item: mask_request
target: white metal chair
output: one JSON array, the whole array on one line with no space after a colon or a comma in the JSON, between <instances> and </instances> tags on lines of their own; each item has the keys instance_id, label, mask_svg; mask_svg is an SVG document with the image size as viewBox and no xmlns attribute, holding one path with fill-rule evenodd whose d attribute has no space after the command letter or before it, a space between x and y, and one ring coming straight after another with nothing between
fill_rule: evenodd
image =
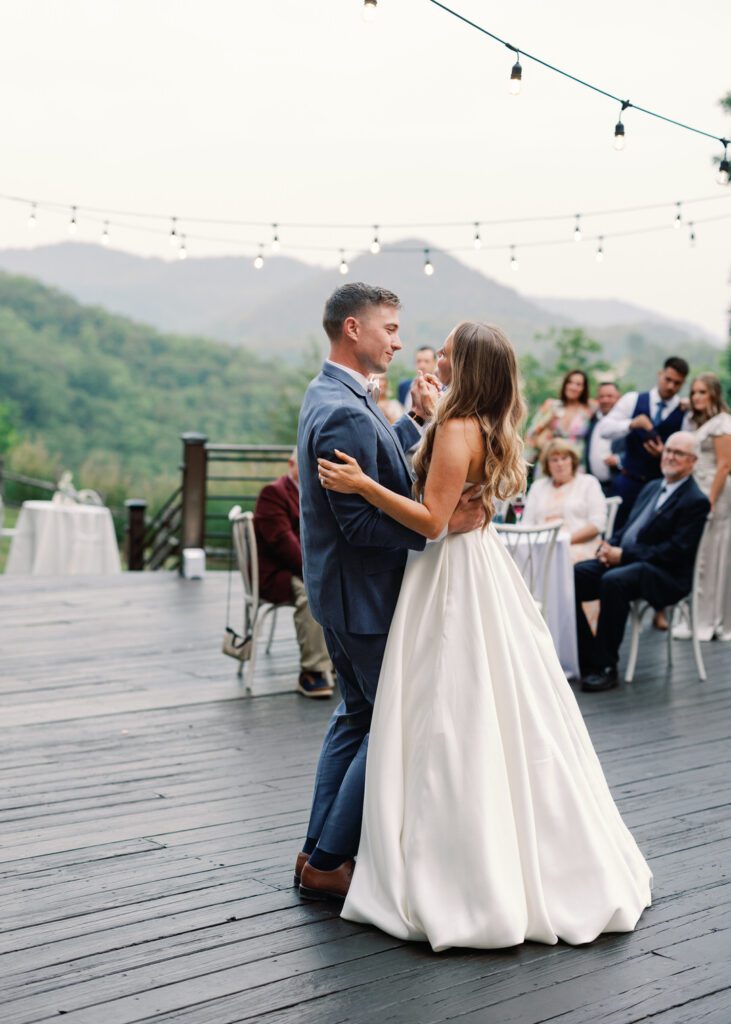
<instances>
[{"instance_id":1,"label":"white metal chair","mask_svg":"<svg viewBox=\"0 0 731 1024\"><path fill-rule=\"evenodd\" d=\"M557 537L562 525L561 521L554 523L541 525L503 524L495 524L495 528L519 569L544 618L547 618L548 587L555 551Z\"/></svg>"},{"instance_id":2,"label":"white metal chair","mask_svg":"<svg viewBox=\"0 0 731 1024\"><path fill-rule=\"evenodd\" d=\"M271 616L271 626L265 653L270 652L278 608L283 606L264 601L259 596L259 575L256 538L252 512L242 512L240 506L236 506L228 513L232 526L232 539L238 567L242 579L244 592L244 635L252 635L251 655L248 661L245 676L245 686L248 693L252 693L259 636L266 619ZM240 678L244 675L245 662L240 662L237 674Z\"/></svg>"},{"instance_id":3,"label":"white metal chair","mask_svg":"<svg viewBox=\"0 0 731 1024\"><path fill-rule=\"evenodd\" d=\"M667 639L667 665L672 666L673 619L677 611L687 617L691 635L691 642L697 671L700 681L705 681L707 677L697 632L696 608L699 586L700 568L698 555L712 519L709 515L696 554L691 593L675 604L666 608L668 622ZM652 607L646 602L637 599L631 603L630 609L631 633L629 654L625 674L625 683L633 682L638 654L640 634L644 617Z\"/></svg>"},{"instance_id":4,"label":"white metal chair","mask_svg":"<svg viewBox=\"0 0 731 1024\"><path fill-rule=\"evenodd\" d=\"M621 496L613 496L606 499L606 520L602 538L609 539L614 531L614 526L619 508L623 500Z\"/></svg>"}]
</instances>

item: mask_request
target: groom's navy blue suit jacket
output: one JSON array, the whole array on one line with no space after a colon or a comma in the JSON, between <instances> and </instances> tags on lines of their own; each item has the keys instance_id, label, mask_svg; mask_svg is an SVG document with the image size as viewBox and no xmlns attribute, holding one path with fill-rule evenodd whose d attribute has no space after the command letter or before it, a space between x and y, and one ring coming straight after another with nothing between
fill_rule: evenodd
<instances>
[{"instance_id":1,"label":"groom's navy blue suit jacket","mask_svg":"<svg viewBox=\"0 0 731 1024\"><path fill-rule=\"evenodd\" d=\"M360 634L384 634L389 630L398 597L408 549L422 550L426 539L399 524L355 494L342 494L323 489L318 478L317 457L323 457L338 461L332 450L336 448L356 458L364 472L392 491L408 497L411 493L411 472L403 451L418 442L419 431L409 417L402 417L392 428L360 383L340 367L326 362L319 376L308 386L300 414L298 436L301 531L304 580L312 613L320 625L341 632Z\"/></svg>"}]
</instances>

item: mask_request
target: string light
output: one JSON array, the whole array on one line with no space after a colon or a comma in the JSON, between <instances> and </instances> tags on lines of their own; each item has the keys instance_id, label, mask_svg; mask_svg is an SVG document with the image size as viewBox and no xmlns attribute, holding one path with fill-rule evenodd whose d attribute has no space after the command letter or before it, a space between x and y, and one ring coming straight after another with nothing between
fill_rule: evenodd
<instances>
[{"instance_id":1,"label":"string light","mask_svg":"<svg viewBox=\"0 0 731 1024\"><path fill-rule=\"evenodd\" d=\"M581 242L582 238L581 222L580 218L580 214L576 214L575 226L574 233L574 242Z\"/></svg>"},{"instance_id":2,"label":"string light","mask_svg":"<svg viewBox=\"0 0 731 1024\"><path fill-rule=\"evenodd\" d=\"M71 214L68 226L68 233L71 235L75 235L77 228L77 207L72 205L71 210Z\"/></svg>"},{"instance_id":3,"label":"string light","mask_svg":"<svg viewBox=\"0 0 731 1024\"><path fill-rule=\"evenodd\" d=\"M682 220L682 206L681 202L676 202L676 215L674 221L674 228L678 230L681 226Z\"/></svg>"},{"instance_id":4,"label":"string light","mask_svg":"<svg viewBox=\"0 0 731 1024\"><path fill-rule=\"evenodd\" d=\"M696 243L696 237L694 227L694 223L689 221L689 231L690 229L689 238L690 247L694 247Z\"/></svg>"},{"instance_id":5,"label":"string light","mask_svg":"<svg viewBox=\"0 0 731 1024\"><path fill-rule=\"evenodd\" d=\"M29 215L27 224L28 228L32 230L36 228L37 222L37 205L34 201L31 205L31 210Z\"/></svg>"},{"instance_id":6,"label":"string light","mask_svg":"<svg viewBox=\"0 0 731 1024\"><path fill-rule=\"evenodd\" d=\"M263 246L264 245L260 244L259 251L253 262L253 265L256 270L262 269L264 265Z\"/></svg>"},{"instance_id":7,"label":"string light","mask_svg":"<svg viewBox=\"0 0 731 1024\"><path fill-rule=\"evenodd\" d=\"M430 251L427 247L424 251L425 258L424 267L424 271L425 275L430 276L434 275L434 267L430 259Z\"/></svg>"},{"instance_id":8,"label":"string light","mask_svg":"<svg viewBox=\"0 0 731 1024\"><path fill-rule=\"evenodd\" d=\"M169 237L169 243L171 247L177 245L179 240L177 230L177 218L172 216L171 221L171 229Z\"/></svg>"},{"instance_id":9,"label":"string light","mask_svg":"<svg viewBox=\"0 0 731 1024\"><path fill-rule=\"evenodd\" d=\"M510 245L510 266L513 271L517 272L519 268L519 263L515 249L515 245Z\"/></svg>"},{"instance_id":10,"label":"string light","mask_svg":"<svg viewBox=\"0 0 731 1024\"><path fill-rule=\"evenodd\" d=\"M719 170L717 178L717 182L722 185L728 185L731 174L731 169L728 158L728 142L723 139L724 147L724 154L719 164Z\"/></svg>"},{"instance_id":11,"label":"string light","mask_svg":"<svg viewBox=\"0 0 731 1024\"><path fill-rule=\"evenodd\" d=\"M342 275L347 275L349 271L349 267L346 259L344 250L340 250L341 261L339 267L339 273Z\"/></svg>"},{"instance_id":12,"label":"string light","mask_svg":"<svg viewBox=\"0 0 731 1024\"><path fill-rule=\"evenodd\" d=\"M109 225L109 220L104 221L103 229L101 237L101 243L105 246L109 246L110 242Z\"/></svg>"},{"instance_id":13,"label":"string light","mask_svg":"<svg viewBox=\"0 0 731 1024\"><path fill-rule=\"evenodd\" d=\"M271 249L272 253L279 253L281 246L278 234L278 226L275 222L272 226L273 236L271 244Z\"/></svg>"},{"instance_id":14,"label":"string light","mask_svg":"<svg viewBox=\"0 0 731 1024\"><path fill-rule=\"evenodd\" d=\"M596 251L596 257L595 255L596 262L600 263L604 260L603 240L604 242L603 236L599 236L598 243L598 247Z\"/></svg>"},{"instance_id":15,"label":"string light","mask_svg":"<svg viewBox=\"0 0 731 1024\"><path fill-rule=\"evenodd\" d=\"M181 234L180 239L180 247L178 253L178 258L181 260L185 260L187 257L186 236Z\"/></svg>"},{"instance_id":16,"label":"string light","mask_svg":"<svg viewBox=\"0 0 731 1024\"><path fill-rule=\"evenodd\" d=\"M378 225L374 225L374 236L369 248L370 253L374 255L379 254L381 250L381 246L378 235Z\"/></svg>"},{"instance_id":17,"label":"string light","mask_svg":"<svg viewBox=\"0 0 731 1024\"><path fill-rule=\"evenodd\" d=\"M480 226L479 222L475 222L474 226L475 228L475 233L473 243L474 249L478 250L482 248L482 242L480 234Z\"/></svg>"},{"instance_id":18,"label":"string light","mask_svg":"<svg viewBox=\"0 0 731 1024\"><path fill-rule=\"evenodd\" d=\"M510 76L509 91L511 95L517 95L521 92L522 76L522 68L520 62L520 53L516 51L516 60L512 67Z\"/></svg>"},{"instance_id":19,"label":"string light","mask_svg":"<svg viewBox=\"0 0 731 1024\"><path fill-rule=\"evenodd\" d=\"M619 119L615 126L614 133L614 149L621 152L625 146L625 127L622 120L622 116L625 110L632 105L628 101L622 101L621 104Z\"/></svg>"},{"instance_id":20,"label":"string light","mask_svg":"<svg viewBox=\"0 0 731 1024\"><path fill-rule=\"evenodd\" d=\"M376 16L377 10L377 4L378 0L364 0L364 4L362 12L362 17L365 22L372 22Z\"/></svg>"}]
</instances>

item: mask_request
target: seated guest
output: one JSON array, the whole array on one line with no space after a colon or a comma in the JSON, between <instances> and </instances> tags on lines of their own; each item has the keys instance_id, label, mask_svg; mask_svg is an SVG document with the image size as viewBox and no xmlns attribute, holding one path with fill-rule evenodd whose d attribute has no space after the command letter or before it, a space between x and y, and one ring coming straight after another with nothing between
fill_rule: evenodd
<instances>
[{"instance_id":1,"label":"seated guest","mask_svg":"<svg viewBox=\"0 0 731 1024\"><path fill-rule=\"evenodd\" d=\"M305 697L328 698L333 694L332 665L325 643L322 629L311 614L302 578L302 557L300 540L299 495L297 457L295 449L290 456L288 473L262 489L257 500L254 515L254 527L257 538L260 590L263 599L274 604L293 604L295 626L300 653L300 672L297 690Z\"/></svg>"},{"instance_id":2,"label":"seated guest","mask_svg":"<svg viewBox=\"0 0 731 1024\"><path fill-rule=\"evenodd\" d=\"M692 477L696 459L694 437L688 432L676 432L667 439L661 458L662 479L645 484L636 500L630 517L611 539L600 546L596 559L579 563L574 568L577 629L583 690L598 691L616 687L618 657L631 602L642 598L657 610L675 603L690 593L696 553L711 505ZM596 636L592 634L581 603L598 599L601 604Z\"/></svg>"},{"instance_id":3,"label":"seated guest","mask_svg":"<svg viewBox=\"0 0 731 1024\"><path fill-rule=\"evenodd\" d=\"M555 438L562 438L572 442L582 457L592 411L589 395L589 384L587 374L582 370L577 369L568 372L562 382L558 399L547 399L541 406L531 422L526 439L526 446L533 451L538 459L548 443Z\"/></svg>"},{"instance_id":4,"label":"seated guest","mask_svg":"<svg viewBox=\"0 0 731 1024\"><path fill-rule=\"evenodd\" d=\"M619 457L624 447L624 437L613 441L602 437L600 431L596 429L598 425L617 403L620 393L616 383L606 380L598 385L596 401L598 406L590 418L585 443L584 469L598 480L606 497L612 494L613 480L618 471Z\"/></svg>"},{"instance_id":5,"label":"seated guest","mask_svg":"<svg viewBox=\"0 0 731 1024\"><path fill-rule=\"evenodd\" d=\"M542 475L531 487L528 493L522 523L532 525L563 520L564 526L570 535L572 561L577 562L593 557L606 521L606 500L599 483L593 476L579 472L579 454L569 442L562 439L554 439L544 448L540 460Z\"/></svg>"},{"instance_id":6,"label":"seated guest","mask_svg":"<svg viewBox=\"0 0 731 1024\"><path fill-rule=\"evenodd\" d=\"M379 390L378 407L390 424L394 424L404 413L404 408L400 402L392 398L389 380L386 373L375 375L377 377Z\"/></svg>"},{"instance_id":7,"label":"seated guest","mask_svg":"<svg viewBox=\"0 0 731 1024\"><path fill-rule=\"evenodd\" d=\"M622 503L618 510L616 524L618 529L624 524L638 495L647 482L661 478L660 458L663 444L672 433L681 430L684 416L678 395L689 372L688 364L683 358L673 356L665 360L663 367L658 373L656 386L648 392L629 392L622 396L596 428L600 436L608 440L625 439L625 450L621 459L621 471L614 479L613 494L622 497Z\"/></svg>"}]
</instances>

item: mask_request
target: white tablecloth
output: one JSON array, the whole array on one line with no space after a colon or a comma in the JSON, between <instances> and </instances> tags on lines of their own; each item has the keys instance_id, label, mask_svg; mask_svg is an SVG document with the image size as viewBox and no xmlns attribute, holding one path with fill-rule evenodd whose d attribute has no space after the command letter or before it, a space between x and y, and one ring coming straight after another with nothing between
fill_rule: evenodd
<instances>
[{"instance_id":1,"label":"white tablecloth","mask_svg":"<svg viewBox=\"0 0 731 1024\"><path fill-rule=\"evenodd\" d=\"M578 678L580 674L579 669L577 635L576 628L573 566L570 555L570 538L568 533L558 533L548 584L546 618L561 665L568 678ZM546 543L535 542L534 598L540 599L542 585Z\"/></svg>"},{"instance_id":2,"label":"white tablecloth","mask_svg":"<svg viewBox=\"0 0 731 1024\"><path fill-rule=\"evenodd\" d=\"M111 514L107 507L55 504L49 501L25 501L20 511L5 570L6 574L25 575L97 575L121 573L118 547Z\"/></svg>"}]
</instances>

